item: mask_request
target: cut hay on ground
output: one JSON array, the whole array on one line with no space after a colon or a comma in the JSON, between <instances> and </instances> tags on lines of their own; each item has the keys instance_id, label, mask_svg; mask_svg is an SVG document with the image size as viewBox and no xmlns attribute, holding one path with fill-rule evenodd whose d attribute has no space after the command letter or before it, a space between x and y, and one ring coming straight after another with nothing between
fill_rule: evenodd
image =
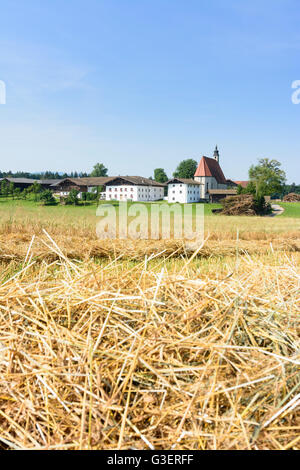
<instances>
[{"instance_id":1,"label":"cut hay on ground","mask_svg":"<svg viewBox=\"0 0 300 470\"><path fill-rule=\"evenodd\" d=\"M83 261L103 259L111 260L116 259L140 261L147 256L158 255L175 259L185 257L191 253L191 248L196 244L193 242L186 244L181 240L99 240L91 234L89 238L61 233L56 234L55 239L66 257ZM234 239L231 233L214 233L205 235L207 239L198 254L202 258L220 258L226 256L235 256L238 245L241 255L247 254L256 255L272 253L273 251L300 252L300 232L291 227L291 231L280 234L264 232L258 232L234 233ZM0 263L6 264L11 262L22 263L27 254L28 246L32 244L29 257L38 263L45 261L49 263L60 259L60 253L56 250L49 249L49 239L43 233L33 237L32 234L16 231L0 236Z\"/></svg>"},{"instance_id":2,"label":"cut hay on ground","mask_svg":"<svg viewBox=\"0 0 300 470\"><path fill-rule=\"evenodd\" d=\"M299 345L300 269L292 255L283 255L284 264L275 257L272 264L255 262L248 254L240 259L237 252L235 269L220 277L217 269L214 277L202 274L194 263L196 258L182 254L181 269L167 270L164 258L147 257L129 267L117 257L100 266L91 260L85 262L71 261L51 238L47 237L48 251L55 254L54 261L44 259L38 264L32 257L35 241L27 246L27 254L13 273L7 265L2 271L0 294L0 441L3 448L24 449L299 449L300 360Z\"/></svg>"}]
</instances>

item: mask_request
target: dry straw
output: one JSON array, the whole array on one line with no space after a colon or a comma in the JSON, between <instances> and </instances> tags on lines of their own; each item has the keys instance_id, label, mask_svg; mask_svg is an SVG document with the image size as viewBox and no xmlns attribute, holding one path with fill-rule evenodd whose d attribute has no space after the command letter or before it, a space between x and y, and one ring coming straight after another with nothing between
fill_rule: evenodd
<instances>
[{"instance_id":1,"label":"dry straw","mask_svg":"<svg viewBox=\"0 0 300 470\"><path fill-rule=\"evenodd\" d=\"M216 264L216 276L204 274L198 264L200 252L194 258L181 247L173 247L182 262L169 265L167 259L172 253L157 249L153 254L131 264L122 260L119 252L100 264L91 259L84 262L72 260L46 232L43 237L29 242L21 262L2 265L0 296L0 446L10 449L299 449L300 413L300 370L299 337L300 275L296 254L283 255L279 265L276 254L272 263L253 260L249 254L240 257L235 270L221 274ZM33 254L37 243L43 244L47 256L36 258Z\"/></svg>"}]
</instances>

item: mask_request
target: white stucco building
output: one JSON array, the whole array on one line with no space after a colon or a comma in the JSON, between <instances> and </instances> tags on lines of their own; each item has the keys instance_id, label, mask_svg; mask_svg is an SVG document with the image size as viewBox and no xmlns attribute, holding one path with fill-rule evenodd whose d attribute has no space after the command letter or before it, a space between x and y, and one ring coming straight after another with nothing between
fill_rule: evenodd
<instances>
[{"instance_id":1,"label":"white stucco building","mask_svg":"<svg viewBox=\"0 0 300 470\"><path fill-rule=\"evenodd\" d=\"M159 183L144 177L134 176L119 177L110 179L106 184L106 200L131 201L141 201L148 202L160 200L164 198L164 192L165 184Z\"/></svg>"},{"instance_id":2,"label":"white stucco building","mask_svg":"<svg viewBox=\"0 0 300 470\"><path fill-rule=\"evenodd\" d=\"M179 202L180 203L188 203L197 202L200 200L201 184L193 179L174 178L168 181L168 202L171 203Z\"/></svg>"}]
</instances>

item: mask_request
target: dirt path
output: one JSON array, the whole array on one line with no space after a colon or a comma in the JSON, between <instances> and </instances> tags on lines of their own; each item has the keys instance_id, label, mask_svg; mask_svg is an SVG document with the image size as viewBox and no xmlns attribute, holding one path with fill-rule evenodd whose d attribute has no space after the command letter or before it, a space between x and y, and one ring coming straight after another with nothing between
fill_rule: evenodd
<instances>
[{"instance_id":1,"label":"dirt path","mask_svg":"<svg viewBox=\"0 0 300 470\"><path fill-rule=\"evenodd\" d=\"M268 215L271 217L275 217L274 216L280 215L284 212L284 208L277 204L273 204L271 205L272 209L272 214Z\"/></svg>"}]
</instances>

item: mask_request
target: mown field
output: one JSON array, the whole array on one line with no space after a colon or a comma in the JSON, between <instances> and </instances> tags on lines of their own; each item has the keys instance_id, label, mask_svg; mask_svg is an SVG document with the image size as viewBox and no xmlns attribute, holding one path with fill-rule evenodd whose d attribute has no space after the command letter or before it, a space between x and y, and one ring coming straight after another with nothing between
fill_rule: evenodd
<instances>
[{"instance_id":1,"label":"mown field","mask_svg":"<svg viewBox=\"0 0 300 470\"><path fill-rule=\"evenodd\" d=\"M299 321L300 299L300 221L298 204L284 205L285 213L275 217L224 217L211 214L212 205L205 205L205 243L188 243L182 240L97 240L95 207L43 207L31 201L0 201L0 447L7 449L250 449L300 449L300 352Z\"/></svg>"}]
</instances>

